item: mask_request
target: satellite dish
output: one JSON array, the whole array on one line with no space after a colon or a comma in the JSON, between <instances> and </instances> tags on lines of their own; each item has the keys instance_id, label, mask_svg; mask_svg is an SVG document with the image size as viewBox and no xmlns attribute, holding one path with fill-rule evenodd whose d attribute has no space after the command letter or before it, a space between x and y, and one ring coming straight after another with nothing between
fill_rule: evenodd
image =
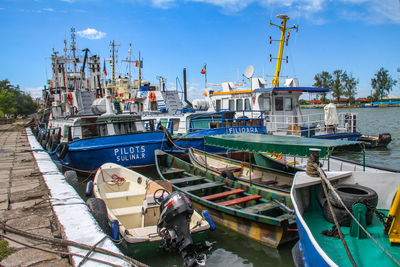
<instances>
[{"instance_id":1,"label":"satellite dish","mask_svg":"<svg viewBox=\"0 0 400 267\"><path fill-rule=\"evenodd\" d=\"M253 76L254 72L254 67L252 65L248 65L250 66L247 66L245 71L244 76L249 79Z\"/></svg>"}]
</instances>

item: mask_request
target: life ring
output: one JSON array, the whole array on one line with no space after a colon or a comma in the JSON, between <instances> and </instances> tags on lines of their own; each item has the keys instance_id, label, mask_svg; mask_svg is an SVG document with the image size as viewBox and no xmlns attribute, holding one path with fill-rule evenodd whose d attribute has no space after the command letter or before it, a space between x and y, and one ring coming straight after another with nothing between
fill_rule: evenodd
<instances>
[{"instance_id":1,"label":"life ring","mask_svg":"<svg viewBox=\"0 0 400 267\"><path fill-rule=\"evenodd\" d=\"M65 156L68 150L68 144L66 143L61 143L56 153L56 154L59 159L63 159Z\"/></svg>"},{"instance_id":2,"label":"life ring","mask_svg":"<svg viewBox=\"0 0 400 267\"><path fill-rule=\"evenodd\" d=\"M157 101L156 100L156 96L155 92L151 92L149 96L150 103L151 102Z\"/></svg>"},{"instance_id":3,"label":"life ring","mask_svg":"<svg viewBox=\"0 0 400 267\"><path fill-rule=\"evenodd\" d=\"M69 105L73 105L73 96L71 92L69 92L67 96L67 100Z\"/></svg>"}]
</instances>

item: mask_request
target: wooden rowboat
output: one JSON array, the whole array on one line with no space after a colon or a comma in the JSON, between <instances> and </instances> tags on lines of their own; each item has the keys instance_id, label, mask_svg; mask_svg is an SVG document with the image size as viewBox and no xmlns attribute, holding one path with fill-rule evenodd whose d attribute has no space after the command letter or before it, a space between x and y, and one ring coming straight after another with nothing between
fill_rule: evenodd
<instances>
[{"instance_id":1,"label":"wooden rowboat","mask_svg":"<svg viewBox=\"0 0 400 267\"><path fill-rule=\"evenodd\" d=\"M170 182L175 190L183 191L190 198L194 206L198 210L207 209L213 217L214 221L264 244L269 246L276 247L286 242L296 239L297 235L293 213L284 208L290 204L289 193L272 194L269 190L239 183L235 181L202 170L189 163L160 150L155 151L157 171L162 179Z\"/></svg>"},{"instance_id":2,"label":"wooden rowboat","mask_svg":"<svg viewBox=\"0 0 400 267\"><path fill-rule=\"evenodd\" d=\"M113 163L106 163L100 167L95 176L94 180L93 193L95 198L103 200L106 208L105 214L109 216L107 223L117 219L119 226L119 239L124 239L126 247L133 253L154 251L159 245L161 238L157 231L157 225L160 216L159 207L154 198L159 197L155 191L165 189L171 193L172 187L163 181L153 181L142 175L129 169ZM200 214L194 212L191 218L190 227L194 241L198 241L205 238L209 228L209 224L204 220ZM107 225L99 224L102 228L107 227Z\"/></svg>"},{"instance_id":3,"label":"wooden rowboat","mask_svg":"<svg viewBox=\"0 0 400 267\"><path fill-rule=\"evenodd\" d=\"M305 171L307 163L308 158L299 156L295 157L293 156L276 153L262 152L264 153L254 153L254 159L257 165L278 170L286 171L293 174L299 171ZM400 172L399 170L397 170L369 164L365 164L365 167L363 164L353 161L332 156L328 159L321 159L320 161L321 165L324 170L339 171L354 171L377 172Z\"/></svg>"},{"instance_id":4,"label":"wooden rowboat","mask_svg":"<svg viewBox=\"0 0 400 267\"><path fill-rule=\"evenodd\" d=\"M189 148L189 156L191 163L202 170L206 170L206 169L216 175L222 175L223 177L227 177L231 179L237 180L242 183L249 184L263 188L266 188L283 192L289 192L293 181L293 174L269 168L263 167L244 161L238 160L220 155L208 153L194 148ZM238 156L237 152L229 153L226 156L233 155Z\"/></svg>"}]
</instances>

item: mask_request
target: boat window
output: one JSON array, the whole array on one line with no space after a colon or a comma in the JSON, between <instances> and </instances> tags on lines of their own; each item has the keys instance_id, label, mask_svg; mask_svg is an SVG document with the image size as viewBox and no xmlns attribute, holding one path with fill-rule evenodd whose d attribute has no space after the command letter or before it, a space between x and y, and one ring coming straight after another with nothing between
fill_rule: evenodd
<instances>
[{"instance_id":1,"label":"boat window","mask_svg":"<svg viewBox=\"0 0 400 267\"><path fill-rule=\"evenodd\" d=\"M177 130L178 132L179 126L180 119L170 119L170 124L172 124L172 127L174 134Z\"/></svg>"},{"instance_id":2,"label":"boat window","mask_svg":"<svg viewBox=\"0 0 400 267\"><path fill-rule=\"evenodd\" d=\"M235 109L235 104L233 99L230 99L229 102L229 109L230 111L234 111Z\"/></svg>"},{"instance_id":3,"label":"boat window","mask_svg":"<svg viewBox=\"0 0 400 267\"><path fill-rule=\"evenodd\" d=\"M243 110L243 99L237 99L236 102L236 110L239 111Z\"/></svg>"},{"instance_id":4,"label":"boat window","mask_svg":"<svg viewBox=\"0 0 400 267\"><path fill-rule=\"evenodd\" d=\"M221 108L221 100L219 99L217 100L216 101L216 110L222 109Z\"/></svg>"},{"instance_id":5,"label":"boat window","mask_svg":"<svg viewBox=\"0 0 400 267\"><path fill-rule=\"evenodd\" d=\"M164 127L168 126L167 125L167 121L168 123L167 119L160 119L159 123Z\"/></svg>"},{"instance_id":6,"label":"boat window","mask_svg":"<svg viewBox=\"0 0 400 267\"><path fill-rule=\"evenodd\" d=\"M270 111L271 109L270 97L268 96L263 96L261 99L262 103L261 101L261 105L260 105L262 110L266 111Z\"/></svg>"},{"instance_id":7,"label":"boat window","mask_svg":"<svg viewBox=\"0 0 400 267\"><path fill-rule=\"evenodd\" d=\"M275 110L278 111L283 111L283 97L275 97Z\"/></svg>"},{"instance_id":8,"label":"boat window","mask_svg":"<svg viewBox=\"0 0 400 267\"><path fill-rule=\"evenodd\" d=\"M292 109L292 98L290 97L285 97L284 100L284 111L291 111Z\"/></svg>"},{"instance_id":9,"label":"boat window","mask_svg":"<svg viewBox=\"0 0 400 267\"><path fill-rule=\"evenodd\" d=\"M251 110L250 101L247 97L245 100L245 110Z\"/></svg>"},{"instance_id":10,"label":"boat window","mask_svg":"<svg viewBox=\"0 0 400 267\"><path fill-rule=\"evenodd\" d=\"M136 130L139 132L143 132L145 128L144 126L144 122L142 121L136 121L135 124Z\"/></svg>"}]
</instances>

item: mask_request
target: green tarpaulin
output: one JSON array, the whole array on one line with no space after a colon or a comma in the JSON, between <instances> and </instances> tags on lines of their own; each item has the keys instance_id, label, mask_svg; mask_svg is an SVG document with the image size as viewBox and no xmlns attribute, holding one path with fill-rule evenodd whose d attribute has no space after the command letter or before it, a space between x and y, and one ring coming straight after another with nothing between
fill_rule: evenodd
<instances>
[{"instance_id":1,"label":"green tarpaulin","mask_svg":"<svg viewBox=\"0 0 400 267\"><path fill-rule=\"evenodd\" d=\"M205 145L208 145L246 151L279 153L295 156L310 156L309 148L314 148L321 149L320 158L324 157L331 153L336 148L341 147L345 147L349 149L357 149L359 150L363 148L362 142L351 141L335 140L320 139L288 136L284 136L244 133L246 134L229 134L209 136L205 136Z\"/></svg>"}]
</instances>

